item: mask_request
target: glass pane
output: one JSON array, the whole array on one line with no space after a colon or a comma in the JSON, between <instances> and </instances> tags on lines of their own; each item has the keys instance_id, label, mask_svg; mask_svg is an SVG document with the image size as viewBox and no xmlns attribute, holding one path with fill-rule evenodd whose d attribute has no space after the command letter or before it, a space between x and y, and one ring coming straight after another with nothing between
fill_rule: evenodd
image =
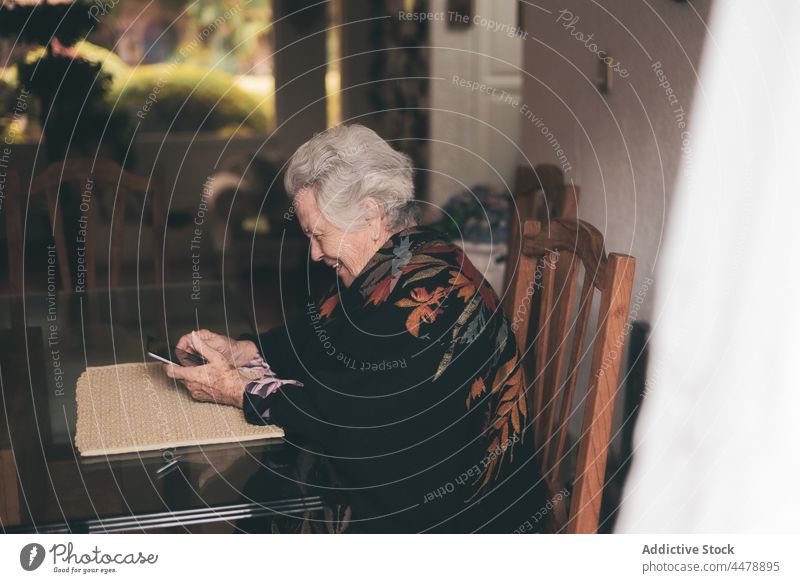
<instances>
[{"instance_id":1,"label":"glass pane","mask_svg":"<svg viewBox=\"0 0 800 583\"><path fill-rule=\"evenodd\" d=\"M100 16L102 24L78 50L93 51L114 76L113 91L121 106L127 109L141 126L139 131L219 131L225 134L267 131L274 125L274 79L272 63L271 0L254 0L244 3L234 0L169 0L156 3L148 0L125 0L106 15Z\"/></svg>"},{"instance_id":2,"label":"glass pane","mask_svg":"<svg viewBox=\"0 0 800 583\"><path fill-rule=\"evenodd\" d=\"M328 4L328 27L326 37L327 62L325 82L326 90L326 114L328 128L342 123L341 86L341 39L342 13L341 0L331 0Z\"/></svg>"},{"instance_id":3,"label":"glass pane","mask_svg":"<svg viewBox=\"0 0 800 583\"><path fill-rule=\"evenodd\" d=\"M78 33L79 40L66 48L57 39L47 50L66 56L77 56L102 65L102 71L112 77L105 99L114 111L128 116L138 132L215 132L225 136L263 133L273 128L275 120L272 18L272 0L159 0L123 0L92 4L89 13L94 26L87 36ZM33 60L46 50L40 45L14 43L14 39L4 39L0 51L0 99L5 107L0 108L0 131L5 135L12 131L14 142L39 138L36 119L25 111L13 118L14 102L18 92L16 63Z\"/></svg>"}]
</instances>

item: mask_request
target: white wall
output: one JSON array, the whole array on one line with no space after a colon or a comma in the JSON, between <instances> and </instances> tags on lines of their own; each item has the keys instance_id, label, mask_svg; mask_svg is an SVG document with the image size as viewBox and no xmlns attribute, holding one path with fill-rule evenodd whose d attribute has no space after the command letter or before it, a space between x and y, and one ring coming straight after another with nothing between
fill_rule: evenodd
<instances>
[{"instance_id":1,"label":"white wall","mask_svg":"<svg viewBox=\"0 0 800 583\"><path fill-rule=\"evenodd\" d=\"M572 169L566 175L582 188L579 215L603 231L608 251L632 254L638 260L634 294L644 290L643 279L652 277L664 231L676 173L683 158L691 164L691 137L688 151L682 154L681 119L675 110L681 107L688 113L691 105L711 0L694 0L684 3L667 0L609 0L599 3L589 0L537 0L525 6L525 21L523 102L542 121L540 126L521 115L523 151L533 163L558 162L551 143L541 133L545 124L562 147ZM616 74L611 94L602 96L596 87L599 59L591 50L605 50L628 75L625 79ZM672 105L656 72L650 67L658 61L674 95ZM648 320L651 316L652 284L636 318ZM563 26L573 19L565 20L559 11L567 9L578 19L569 30ZM583 43L576 35L583 33Z\"/></svg>"},{"instance_id":2,"label":"white wall","mask_svg":"<svg viewBox=\"0 0 800 583\"><path fill-rule=\"evenodd\" d=\"M432 20L429 31L431 48L430 123L430 167L435 171L429 176L427 201L440 206L452 195L479 182L512 183L519 154L520 126L516 109L508 102L521 99L522 39L514 35L512 29L517 27L517 2L510 0L475 0L473 22L467 29L450 29L446 20ZM429 10L434 14L449 17L445 0L431 0ZM458 85L458 79L492 88L495 94Z\"/></svg>"}]
</instances>

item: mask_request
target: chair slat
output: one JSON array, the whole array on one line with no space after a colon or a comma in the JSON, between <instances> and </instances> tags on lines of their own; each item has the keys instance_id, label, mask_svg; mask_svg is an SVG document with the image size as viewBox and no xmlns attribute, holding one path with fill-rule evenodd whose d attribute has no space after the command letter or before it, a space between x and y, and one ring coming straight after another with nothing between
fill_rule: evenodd
<instances>
[{"instance_id":1,"label":"chair slat","mask_svg":"<svg viewBox=\"0 0 800 583\"><path fill-rule=\"evenodd\" d=\"M542 445L546 443L543 433L545 423L546 407L550 405L552 395L546 383L546 371L549 360L548 348L549 348L553 306L555 278L552 271L544 266L544 256L540 261L541 283L539 301L539 327L534 340L536 347L534 392L535 400L534 437L537 443Z\"/></svg>"},{"instance_id":2,"label":"chair slat","mask_svg":"<svg viewBox=\"0 0 800 583\"><path fill-rule=\"evenodd\" d=\"M627 256L611 254L608 259L608 273L603 285L597 338L592 360L593 376L585 407L582 434L578 451L578 461L574 492L569 504L577 506L571 513L569 528L575 532L582 532L588 528L596 529L600 513L613 411L621 362L622 347L617 339L624 337L635 267L635 260Z\"/></svg>"},{"instance_id":3,"label":"chair slat","mask_svg":"<svg viewBox=\"0 0 800 583\"><path fill-rule=\"evenodd\" d=\"M537 258L528 256L521 256L515 278L519 282L529 282L522 285L515 285L513 292L513 312L509 315L521 354L525 355L529 330L529 322L530 314L533 309L533 301L535 292L536 280ZM524 224L524 237L534 236L538 234L540 228L539 223L531 221Z\"/></svg>"},{"instance_id":4,"label":"chair slat","mask_svg":"<svg viewBox=\"0 0 800 583\"><path fill-rule=\"evenodd\" d=\"M543 229L538 223L524 225L519 277L514 283L515 330L521 330L518 342L526 363L533 359L533 371L525 370L532 382L526 398L532 405L534 443L541 472L552 493L571 486L574 493L551 512L548 529L554 532L595 532L598 527L615 396L625 335L625 322L630 299L635 260L631 257L616 254L606 255L602 235L588 223L570 219L555 219ZM584 411L583 423L575 444L568 447L570 421L582 404ZM575 403L584 362L590 353L591 359L585 399ZM521 310L528 289L538 291L533 301L539 312ZM589 335L589 324L597 306L597 330ZM563 479L574 459L576 463L572 479ZM534 316L536 321L535 333L527 331ZM559 254L558 265L552 267L556 250ZM601 301L594 302L596 293Z\"/></svg>"},{"instance_id":5,"label":"chair slat","mask_svg":"<svg viewBox=\"0 0 800 583\"><path fill-rule=\"evenodd\" d=\"M8 259L11 293L16 296L22 295L23 289L24 255L24 246L22 202L22 196L20 188L19 176L16 171L10 169L7 179L6 212ZM14 274L19 274L15 278Z\"/></svg>"},{"instance_id":6,"label":"chair slat","mask_svg":"<svg viewBox=\"0 0 800 583\"><path fill-rule=\"evenodd\" d=\"M539 221L545 224L552 218L563 217L575 218L577 211L577 200L579 192L577 187L565 186L563 171L559 166L545 163L537 165L533 168L527 165L518 166L513 189L514 206L511 211L509 223L509 238L507 250L507 261L503 287L504 292L502 303L505 313L510 315L514 308L513 294L515 275L519 268L521 235L523 230L519 225L529 221Z\"/></svg>"},{"instance_id":7,"label":"chair slat","mask_svg":"<svg viewBox=\"0 0 800 583\"><path fill-rule=\"evenodd\" d=\"M570 334L579 267L579 262L575 256L567 251L559 252L556 262L552 266L555 272L556 288L555 312L553 326L555 332L552 336L550 351L553 360L552 364L548 366L547 385L552 388L554 398L546 419L546 435L555 436L554 427L557 414L561 409L564 398L564 380L562 376L565 356L568 351L568 342ZM555 441L551 438L545 445L543 457L545 467L551 467L556 447Z\"/></svg>"},{"instance_id":8,"label":"chair slat","mask_svg":"<svg viewBox=\"0 0 800 583\"><path fill-rule=\"evenodd\" d=\"M86 270L85 279L85 287L89 289L95 289L96 285L96 260L97 208L98 205L94 193L94 187L91 177L87 175L83 183L84 184L82 192L84 196L88 192L90 196L87 220L87 228L85 244L85 264Z\"/></svg>"},{"instance_id":9,"label":"chair slat","mask_svg":"<svg viewBox=\"0 0 800 583\"><path fill-rule=\"evenodd\" d=\"M46 186L46 194L48 209L56 250L57 261L59 265L59 273L61 280L61 289L68 289L71 285L72 280L71 271L63 226L63 220L62 213L59 212L58 204L60 196L59 183L48 182Z\"/></svg>"},{"instance_id":10,"label":"chair slat","mask_svg":"<svg viewBox=\"0 0 800 583\"><path fill-rule=\"evenodd\" d=\"M519 270L522 268L521 263L521 241L524 236L523 230L524 222L521 224L518 218L528 216L531 212L531 205L528 198L517 199L515 208L512 208L509 229L509 239L507 247L506 262L506 268L504 276L504 294L502 303L508 315L515 304L513 291L515 288L514 282L518 281L520 276Z\"/></svg>"},{"instance_id":11,"label":"chair slat","mask_svg":"<svg viewBox=\"0 0 800 583\"><path fill-rule=\"evenodd\" d=\"M20 211L22 202L38 194L45 194L53 234L62 289L67 289L72 286L73 278L63 221L62 202L63 194L62 187L69 184L77 184L81 189L81 195L85 197L91 184L84 255L81 259L85 268L85 289L93 289L97 287L96 263L99 202L99 185L111 186L115 192L108 244L105 250L109 258L108 280L111 288L120 284L124 246L124 230L125 208L130 192L143 193L144 205L149 202L152 214L152 235L154 250L155 283L159 285L163 282L163 248L165 236L165 223L163 193L158 184L157 172L154 179L130 173L111 160L88 158L76 158L53 163L33 181L26 194L20 189L9 189L11 212L6 214L9 236L9 258L11 291L16 295L21 295L24 275L24 244L22 227L24 220Z\"/></svg>"},{"instance_id":12,"label":"chair slat","mask_svg":"<svg viewBox=\"0 0 800 583\"><path fill-rule=\"evenodd\" d=\"M595 290L592 282L585 278L582 284L575 324L575 330L572 343L561 411L559 413L560 424L557 428L556 445L554 460L558 463L563 463L565 458L564 453L569 426L570 417L569 413L573 405L579 373L583 359L586 335Z\"/></svg>"},{"instance_id":13,"label":"chair slat","mask_svg":"<svg viewBox=\"0 0 800 583\"><path fill-rule=\"evenodd\" d=\"M163 281L163 256L165 251L164 246L166 234L166 219L165 202L161 186L163 180L159 169L156 168L148 191L146 191L144 205L148 202L148 195L150 199L152 227L152 233L154 245L154 257L155 279L159 282Z\"/></svg>"},{"instance_id":14,"label":"chair slat","mask_svg":"<svg viewBox=\"0 0 800 583\"><path fill-rule=\"evenodd\" d=\"M124 223L128 189L125 187L116 188L116 194L112 208L112 221L111 230L109 234L109 262L110 268L109 272L110 282L110 287L117 287L119 284L121 268L124 233Z\"/></svg>"}]
</instances>

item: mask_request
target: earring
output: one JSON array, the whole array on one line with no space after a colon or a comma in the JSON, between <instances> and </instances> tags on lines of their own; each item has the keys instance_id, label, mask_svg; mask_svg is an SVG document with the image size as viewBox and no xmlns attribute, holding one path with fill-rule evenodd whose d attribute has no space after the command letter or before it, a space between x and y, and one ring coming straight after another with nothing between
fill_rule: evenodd
<instances>
[{"instance_id":1,"label":"earring","mask_svg":"<svg viewBox=\"0 0 800 583\"><path fill-rule=\"evenodd\" d=\"M379 249L380 249L380 245L378 242L378 237L377 235L373 235L372 239L373 241L373 250L376 251Z\"/></svg>"}]
</instances>

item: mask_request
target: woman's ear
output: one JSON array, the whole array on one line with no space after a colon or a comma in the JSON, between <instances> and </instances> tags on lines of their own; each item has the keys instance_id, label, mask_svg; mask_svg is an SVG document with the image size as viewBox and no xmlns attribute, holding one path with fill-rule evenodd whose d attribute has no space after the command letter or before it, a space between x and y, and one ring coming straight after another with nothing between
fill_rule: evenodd
<instances>
[{"instance_id":1,"label":"woman's ear","mask_svg":"<svg viewBox=\"0 0 800 583\"><path fill-rule=\"evenodd\" d=\"M368 226L373 224L381 219L381 209L376 200L372 197L367 197L363 202L363 215L364 221Z\"/></svg>"}]
</instances>

